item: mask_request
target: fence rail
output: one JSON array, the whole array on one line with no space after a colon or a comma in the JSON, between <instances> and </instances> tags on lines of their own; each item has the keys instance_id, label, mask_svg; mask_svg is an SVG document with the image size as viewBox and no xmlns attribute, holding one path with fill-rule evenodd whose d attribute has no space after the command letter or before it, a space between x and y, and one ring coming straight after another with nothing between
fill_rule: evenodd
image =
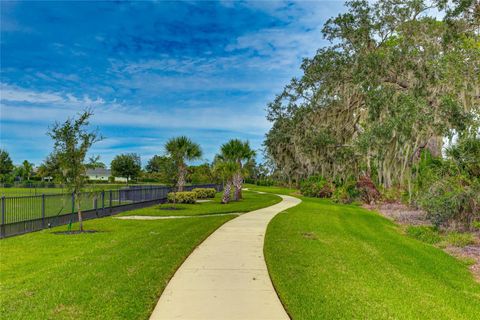
<instances>
[{"instance_id":1,"label":"fence rail","mask_svg":"<svg viewBox=\"0 0 480 320\"><path fill-rule=\"evenodd\" d=\"M1 220L0 227L0 238L26 233L78 221L74 194L64 193L62 194L45 194L34 196L13 196L9 197L3 196L0 199ZM166 202L167 194L172 191L172 187L158 186L152 186L142 187L136 186L122 189L80 193L80 198L83 220L107 216L125 211L147 206L152 204ZM214 188L218 191L222 190L222 185L209 184L201 185L185 186L186 191L201 187L206 188Z\"/></svg>"}]
</instances>

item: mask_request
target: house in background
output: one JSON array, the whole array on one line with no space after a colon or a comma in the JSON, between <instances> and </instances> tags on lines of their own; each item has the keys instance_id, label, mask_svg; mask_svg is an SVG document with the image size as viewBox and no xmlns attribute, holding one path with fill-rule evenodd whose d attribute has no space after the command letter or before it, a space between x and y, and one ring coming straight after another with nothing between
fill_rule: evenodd
<instances>
[{"instance_id":1,"label":"house in background","mask_svg":"<svg viewBox=\"0 0 480 320\"><path fill-rule=\"evenodd\" d=\"M98 181L108 181L111 176L111 170L103 168L96 168L94 169L87 169L86 174L89 180ZM122 177L115 177L114 180L116 182L127 182L127 179Z\"/></svg>"}]
</instances>

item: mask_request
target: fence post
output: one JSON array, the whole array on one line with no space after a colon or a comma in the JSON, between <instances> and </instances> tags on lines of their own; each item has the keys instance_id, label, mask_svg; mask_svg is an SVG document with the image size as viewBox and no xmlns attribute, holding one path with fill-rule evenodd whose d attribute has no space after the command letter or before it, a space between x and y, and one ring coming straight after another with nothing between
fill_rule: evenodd
<instances>
[{"instance_id":1,"label":"fence post","mask_svg":"<svg viewBox=\"0 0 480 320\"><path fill-rule=\"evenodd\" d=\"M72 210L71 209L72 216L74 214L75 210L75 196L74 192L72 192L71 198Z\"/></svg>"},{"instance_id":2,"label":"fence post","mask_svg":"<svg viewBox=\"0 0 480 320\"><path fill-rule=\"evenodd\" d=\"M0 233L0 237L4 237L5 235L5 198L4 194L1 198L1 222Z\"/></svg>"},{"instance_id":3,"label":"fence post","mask_svg":"<svg viewBox=\"0 0 480 320\"><path fill-rule=\"evenodd\" d=\"M42 228L45 228L45 194L42 194Z\"/></svg>"},{"instance_id":4,"label":"fence post","mask_svg":"<svg viewBox=\"0 0 480 320\"><path fill-rule=\"evenodd\" d=\"M5 223L5 196L2 196L1 207L1 224L4 225Z\"/></svg>"},{"instance_id":5,"label":"fence post","mask_svg":"<svg viewBox=\"0 0 480 320\"><path fill-rule=\"evenodd\" d=\"M110 197L109 201L110 213L112 212L112 190L109 190Z\"/></svg>"},{"instance_id":6,"label":"fence post","mask_svg":"<svg viewBox=\"0 0 480 320\"><path fill-rule=\"evenodd\" d=\"M103 189L101 194L102 202L102 215L106 215L105 214L104 210L105 208L104 204L105 206L104 200L105 196L105 192Z\"/></svg>"},{"instance_id":7,"label":"fence post","mask_svg":"<svg viewBox=\"0 0 480 320\"><path fill-rule=\"evenodd\" d=\"M94 206L95 214L98 218L98 210L97 195L95 195L93 199L94 203Z\"/></svg>"}]
</instances>

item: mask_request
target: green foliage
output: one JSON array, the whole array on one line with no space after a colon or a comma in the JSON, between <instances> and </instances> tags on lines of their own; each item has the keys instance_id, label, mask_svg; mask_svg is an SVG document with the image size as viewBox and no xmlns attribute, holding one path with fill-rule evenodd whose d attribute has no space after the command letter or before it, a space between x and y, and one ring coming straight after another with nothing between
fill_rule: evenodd
<instances>
[{"instance_id":1,"label":"green foliage","mask_svg":"<svg viewBox=\"0 0 480 320\"><path fill-rule=\"evenodd\" d=\"M300 189L301 193L305 196L323 198L330 198L334 191L334 187L332 183L328 181L324 178L320 176L312 176L307 179L303 180L301 183Z\"/></svg>"},{"instance_id":2,"label":"green foliage","mask_svg":"<svg viewBox=\"0 0 480 320\"><path fill-rule=\"evenodd\" d=\"M7 175L11 173L14 168L14 166L9 154L6 150L0 149L0 175L2 178Z\"/></svg>"},{"instance_id":3,"label":"green foliage","mask_svg":"<svg viewBox=\"0 0 480 320\"><path fill-rule=\"evenodd\" d=\"M480 183L475 181L470 181L462 176L447 176L436 177L429 186L425 186L419 194L417 200L420 205L427 213L432 222L437 226L446 225L453 220L462 223L468 227L474 219L480 218Z\"/></svg>"},{"instance_id":4,"label":"green foliage","mask_svg":"<svg viewBox=\"0 0 480 320\"><path fill-rule=\"evenodd\" d=\"M351 203L360 199L360 192L358 189L354 180L348 180L348 181L341 185L336 187L334 192L333 193L332 199L334 202L347 204Z\"/></svg>"},{"instance_id":5,"label":"green foliage","mask_svg":"<svg viewBox=\"0 0 480 320\"><path fill-rule=\"evenodd\" d=\"M216 182L217 178L214 173L211 165L207 163L205 163L197 166L189 166L188 169L188 175L187 179L190 183L195 184L204 184Z\"/></svg>"},{"instance_id":6,"label":"green foliage","mask_svg":"<svg viewBox=\"0 0 480 320\"><path fill-rule=\"evenodd\" d=\"M40 177L45 178L49 178L51 177L53 181L61 181L61 175L60 166L58 158L55 153L51 153L51 154L47 156L47 157L39 167L37 172Z\"/></svg>"},{"instance_id":7,"label":"green foliage","mask_svg":"<svg viewBox=\"0 0 480 320\"><path fill-rule=\"evenodd\" d=\"M464 247L475 243L475 235L471 233L466 232L462 233L455 231L440 232L437 228L428 226L408 226L406 230L406 234L414 238L429 244L435 244L441 247L451 246L458 247Z\"/></svg>"},{"instance_id":8,"label":"green foliage","mask_svg":"<svg viewBox=\"0 0 480 320\"><path fill-rule=\"evenodd\" d=\"M26 180L30 180L30 178L33 173L33 164L28 161L29 160L24 160L22 164L22 178Z\"/></svg>"},{"instance_id":9,"label":"green foliage","mask_svg":"<svg viewBox=\"0 0 480 320\"><path fill-rule=\"evenodd\" d=\"M480 137L467 136L459 139L459 141L448 149L447 153L449 156L466 175L480 179Z\"/></svg>"},{"instance_id":10,"label":"green foliage","mask_svg":"<svg viewBox=\"0 0 480 320\"><path fill-rule=\"evenodd\" d=\"M254 181L255 185L260 186L271 186L275 185L275 180L273 179L259 179Z\"/></svg>"},{"instance_id":11,"label":"green foliage","mask_svg":"<svg viewBox=\"0 0 480 320\"><path fill-rule=\"evenodd\" d=\"M291 185L319 173L329 181L345 181L350 176L369 176L372 184L361 181L358 187L365 202L375 201L379 196L376 185L388 189L395 187L408 191L409 201L416 204L433 183L446 176L463 175L469 186L480 177L480 141L478 135L480 124L478 93L480 82L477 71L480 60L477 6L474 1L455 1L455 15L448 17L449 6L443 6L443 2L419 1L350 1L346 3L347 11L328 20L323 29L323 36L333 44L320 49L313 58L303 60L301 67L303 75L291 81L268 106L267 120L273 122L265 141L267 156L275 163L276 175ZM441 159L446 137L458 142L447 151L448 162ZM339 189L336 199L348 199L346 190ZM443 21L430 13L432 8L445 16ZM389 201L393 201L396 194L384 194ZM454 217L462 216L457 212Z\"/></svg>"},{"instance_id":12,"label":"green foliage","mask_svg":"<svg viewBox=\"0 0 480 320\"><path fill-rule=\"evenodd\" d=\"M435 244L439 243L442 239L437 229L427 226L408 226L406 230L407 235L424 242L431 244Z\"/></svg>"},{"instance_id":13,"label":"green foliage","mask_svg":"<svg viewBox=\"0 0 480 320\"><path fill-rule=\"evenodd\" d=\"M86 181L86 174L85 157L91 146L101 138L96 131L86 131L89 124L89 118L94 114L88 110L80 114L77 119L69 119L62 123L55 123L47 134L54 140L54 157L58 165L62 182L66 185L68 190L77 194L82 191Z\"/></svg>"},{"instance_id":14,"label":"green foliage","mask_svg":"<svg viewBox=\"0 0 480 320\"><path fill-rule=\"evenodd\" d=\"M379 191L380 192L382 201L389 203L393 203L403 199L405 194L404 193L400 188L396 187L393 187L389 188L380 188Z\"/></svg>"},{"instance_id":15,"label":"green foliage","mask_svg":"<svg viewBox=\"0 0 480 320\"><path fill-rule=\"evenodd\" d=\"M98 156L93 156L89 157L88 161L89 162L85 165L87 169L93 169L102 168L106 168L106 164L100 161L100 156L96 155Z\"/></svg>"},{"instance_id":16,"label":"green foliage","mask_svg":"<svg viewBox=\"0 0 480 320\"><path fill-rule=\"evenodd\" d=\"M180 203L191 204L195 203L197 199L197 195L196 192L190 191L183 191L181 192L172 192L168 193L167 197L169 202L172 203Z\"/></svg>"},{"instance_id":17,"label":"green foliage","mask_svg":"<svg viewBox=\"0 0 480 320\"><path fill-rule=\"evenodd\" d=\"M476 221L472 222L472 227L475 229L480 230L480 221Z\"/></svg>"},{"instance_id":18,"label":"green foliage","mask_svg":"<svg viewBox=\"0 0 480 320\"><path fill-rule=\"evenodd\" d=\"M111 168L111 172L113 176L126 178L127 182L133 179L135 179L140 175L141 171L141 161L139 155L134 153L128 154L121 154L116 156L112 161L110 166Z\"/></svg>"},{"instance_id":19,"label":"green foliage","mask_svg":"<svg viewBox=\"0 0 480 320\"><path fill-rule=\"evenodd\" d=\"M187 168L186 162L195 160L200 159L202 155L202 151L199 144L193 142L192 140L185 136L179 136L168 140L165 145L165 150L168 157L170 157L177 168L177 172L175 176L177 177L177 184L179 191L182 191L184 186L186 182Z\"/></svg>"},{"instance_id":20,"label":"green foliage","mask_svg":"<svg viewBox=\"0 0 480 320\"><path fill-rule=\"evenodd\" d=\"M172 157L168 156L162 156L154 155L148 162L146 169L150 177L159 181L165 183L169 185L175 185L178 179L178 169L176 164Z\"/></svg>"},{"instance_id":21,"label":"green foliage","mask_svg":"<svg viewBox=\"0 0 480 320\"><path fill-rule=\"evenodd\" d=\"M196 194L196 198L199 199L203 199L214 198L216 194L216 190L213 188L194 188L192 191Z\"/></svg>"},{"instance_id":22,"label":"green foliage","mask_svg":"<svg viewBox=\"0 0 480 320\"><path fill-rule=\"evenodd\" d=\"M475 236L471 233L449 232L446 236L444 241L445 245L449 245L457 247L464 247L468 245L471 245L475 243Z\"/></svg>"}]
</instances>

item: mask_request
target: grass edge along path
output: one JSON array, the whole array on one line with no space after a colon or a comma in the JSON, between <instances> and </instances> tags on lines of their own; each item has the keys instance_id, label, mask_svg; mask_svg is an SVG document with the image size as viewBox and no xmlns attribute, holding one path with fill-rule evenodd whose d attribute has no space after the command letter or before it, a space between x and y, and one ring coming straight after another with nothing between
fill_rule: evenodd
<instances>
[{"instance_id":1,"label":"grass edge along path","mask_svg":"<svg viewBox=\"0 0 480 320\"><path fill-rule=\"evenodd\" d=\"M86 229L93 229L101 232L78 235L56 235L51 232L65 230L65 226L0 240L0 315L9 319L147 319L169 280L193 249L225 222L236 217L232 215L194 219L180 219L145 221L123 221L111 217L91 220L85 222ZM264 201L264 207L270 206L269 201Z\"/></svg>"},{"instance_id":2,"label":"grass edge along path","mask_svg":"<svg viewBox=\"0 0 480 320\"><path fill-rule=\"evenodd\" d=\"M206 215L232 213L242 213L252 211L273 205L278 203L282 200L279 196L272 194L260 194L256 192L247 191L243 191L243 200L237 201L233 201L227 204L221 204L222 193L217 193L213 201L193 204L175 204L176 210L167 210L174 206L170 203L167 203L147 208L149 209L140 209L133 211L128 211L120 214L117 216L130 216L134 215L141 216L187 216Z\"/></svg>"},{"instance_id":3,"label":"grass edge along path","mask_svg":"<svg viewBox=\"0 0 480 320\"><path fill-rule=\"evenodd\" d=\"M432 246L404 235L396 224L377 213L352 205L339 205L326 200L302 197L302 203L277 215L268 226L264 250L269 273L282 302L293 319L350 319L354 318L383 319L476 319L480 313L480 285L474 280L465 263ZM293 194L295 190L274 188L274 193ZM253 190L268 192L268 187L248 186Z\"/></svg>"}]
</instances>

